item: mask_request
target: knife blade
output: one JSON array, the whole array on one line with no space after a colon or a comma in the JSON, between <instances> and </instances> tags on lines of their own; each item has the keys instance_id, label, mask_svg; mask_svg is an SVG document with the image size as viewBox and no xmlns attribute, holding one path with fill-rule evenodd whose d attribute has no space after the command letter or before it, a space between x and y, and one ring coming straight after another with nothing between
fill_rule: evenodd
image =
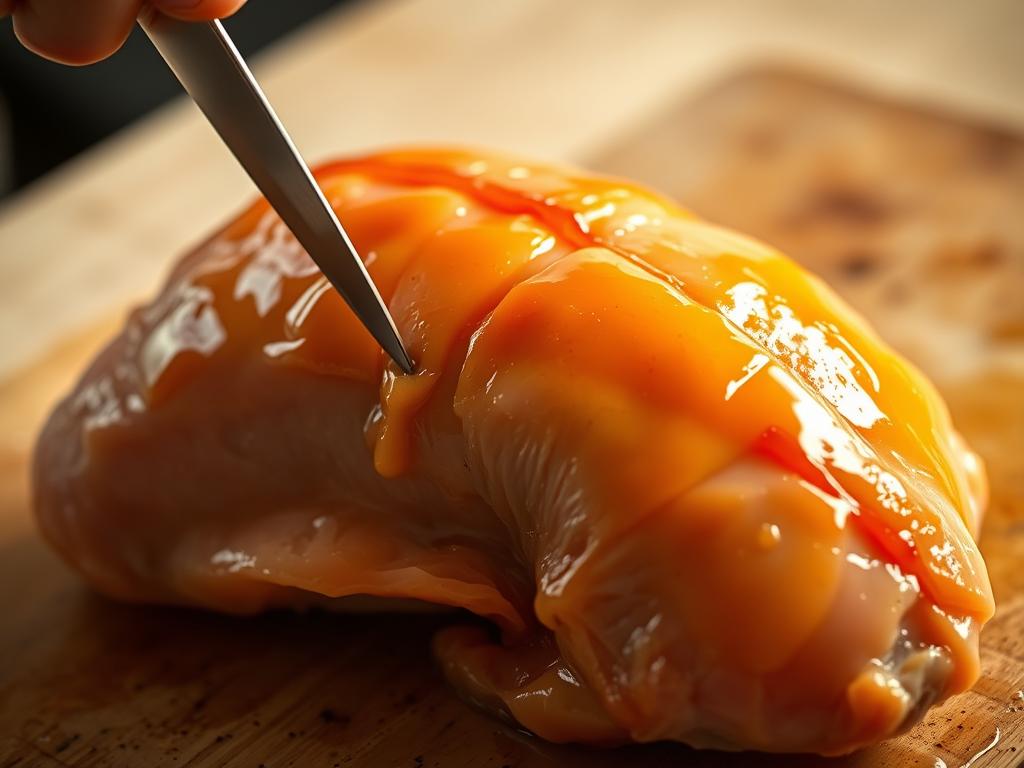
<instances>
[{"instance_id":1,"label":"knife blade","mask_svg":"<svg viewBox=\"0 0 1024 768\"><path fill-rule=\"evenodd\" d=\"M393 321L353 244L248 67L220 22L184 22L148 9L139 18L140 25L193 100L286 225L371 334L404 373L413 373L414 367Z\"/></svg>"}]
</instances>

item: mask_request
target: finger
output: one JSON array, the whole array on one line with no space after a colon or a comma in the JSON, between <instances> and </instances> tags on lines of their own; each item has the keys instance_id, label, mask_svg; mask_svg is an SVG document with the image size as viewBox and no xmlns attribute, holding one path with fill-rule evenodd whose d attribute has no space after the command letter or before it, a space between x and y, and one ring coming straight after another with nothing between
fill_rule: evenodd
<instances>
[{"instance_id":1,"label":"finger","mask_svg":"<svg viewBox=\"0 0 1024 768\"><path fill-rule=\"evenodd\" d=\"M143 0L105 0L101 2L84 2L80 0L20 0L14 10L14 31L21 42L31 50L47 58L64 63L78 65L93 63L107 57L121 47L131 30Z\"/></svg>"},{"instance_id":2,"label":"finger","mask_svg":"<svg viewBox=\"0 0 1024 768\"><path fill-rule=\"evenodd\" d=\"M10 15L13 11L17 0L0 0L0 18Z\"/></svg>"},{"instance_id":3,"label":"finger","mask_svg":"<svg viewBox=\"0 0 1024 768\"><path fill-rule=\"evenodd\" d=\"M152 0L151 5L167 15L187 21L203 21L223 18L229 16L238 10L247 0Z\"/></svg>"}]
</instances>

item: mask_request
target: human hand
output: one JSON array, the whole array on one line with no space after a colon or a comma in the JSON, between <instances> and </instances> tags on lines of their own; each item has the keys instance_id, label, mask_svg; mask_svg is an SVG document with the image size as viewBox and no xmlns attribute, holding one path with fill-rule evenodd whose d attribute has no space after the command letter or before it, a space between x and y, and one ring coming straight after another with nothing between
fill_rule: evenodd
<instances>
[{"instance_id":1,"label":"human hand","mask_svg":"<svg viewBox=\"0 0 1024 768\"><path fill-rule=\"evenodd\" d=\"M148 5L163 13L183 20L198 21L222 18L235 12L246 0L119 0L0 0L0 16L13 15L15 34L26 47L45 58L68 64L79 65L93 63L109 56L122 46L144 4Z\"/></svg>"}]
</instances>

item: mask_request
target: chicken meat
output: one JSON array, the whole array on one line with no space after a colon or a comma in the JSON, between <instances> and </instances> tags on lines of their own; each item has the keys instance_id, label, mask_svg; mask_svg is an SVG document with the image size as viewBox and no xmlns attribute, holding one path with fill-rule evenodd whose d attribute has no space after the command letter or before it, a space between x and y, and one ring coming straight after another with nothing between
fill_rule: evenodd
<instances>
[{"instance_id":1,"label":"chicken meat","mask_svg":"<svg viewBox=\"0 0 1024 768\"><path fill-rule=\"evenodd\" d=\"M549 740L602 744L669 739L712 748L842 753L906 730L931 705L971 686L979 673L978 634L994 609L986 569L973 539L987 494L982 465L959 437L934 387L821 282L771 247L708 223L635 184L473 151L423 149L344 160L319 168L317 179L351 235L418 367L405 376L384 355L264 200L177 264L156 300L136 311L49 419L36 448L33 479L37 519L45 537L96 589L122 600L189 605L235 613L314 605L343 610L371 598L403 611L428 604L465 609L491 622L445 629L434 640L445 675L466 698Z\"/></svg>"}]
</instances>

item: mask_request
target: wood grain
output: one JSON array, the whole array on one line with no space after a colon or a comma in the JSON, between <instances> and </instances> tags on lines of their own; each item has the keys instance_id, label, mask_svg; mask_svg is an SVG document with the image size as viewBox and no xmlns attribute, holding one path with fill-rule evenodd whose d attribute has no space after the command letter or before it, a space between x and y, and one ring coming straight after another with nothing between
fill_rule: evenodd
<instances>
[{"instance_id":1,"label":"wood grain","mask_svg":"<svg viewBox=\"0 0 1024 768\"><path fill-rule=\"evenodd\" d=\"M930 713L926 721L904 737L843 759L696 752L673 744L600 751L545 745L468 709L443 683L428 654L431 632L453 618L276 614L247 620L192 611L122 606L95 597L45 548L28 523L24 465L30 438L47 404L105 336L116 317L62 343L46 359L0 386L0 604L0 766L625 766L916 766L960 768L994 742L971 768L1010 768L1024 752L1024 621L1024 459L1021 451L1024 317L1019 297L1024 259L1024 140L1010 134L864 96L855 91L784 72L756 72L734 78L695 100L679 97L590 157L592 166L641 179L674 194L707 216L767 238L828 278L900 348L937 380L967 438L982 452L990 468L994 499L981 542L994 576L999 610L983 637L983 677L973 691Z\"/></svg>"}]
</instances>

